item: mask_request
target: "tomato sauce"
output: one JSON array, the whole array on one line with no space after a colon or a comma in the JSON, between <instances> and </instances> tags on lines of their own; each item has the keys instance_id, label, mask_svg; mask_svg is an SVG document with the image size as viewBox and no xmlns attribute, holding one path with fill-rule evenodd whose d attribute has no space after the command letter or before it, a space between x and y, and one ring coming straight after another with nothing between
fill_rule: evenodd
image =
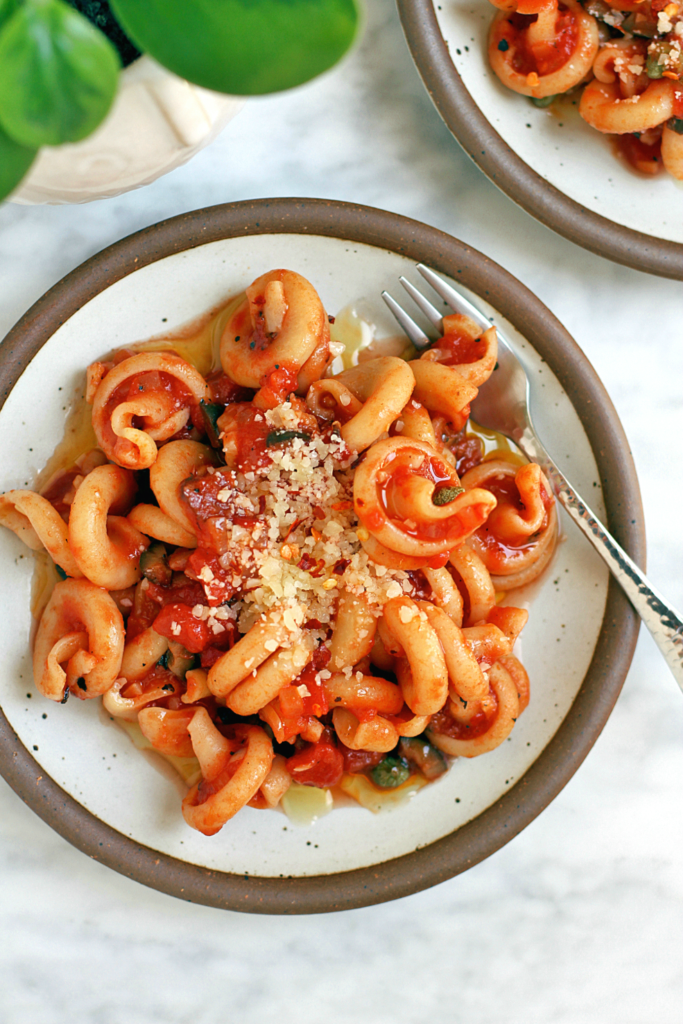
<instances>
[{"instance_id":1,"label":"tomato sauce","mask_svg":"<svg viewBox=\"0 0 683 1024\"><path fill-rule=\"evenodd\" d=\"M202 804L225 787L236 773L239 767L243 762L243 758L236 758L228 754L228 759L224 768L216 777L211 780L202 779L198 786L196 795L193 804L197 806Z\"/></svg>"},{"instance_id":2,"label":"tomato sauce","mask_svg":"<svg viewBox=\"0 0 683 1024\"><path fill-rule=\"evenodd\" d=\"M172 583L170 587L164 587L146 580L147 585L139 584L136 589L134 607L128 619L126 629L128 641L133 639L152 624L162 608L167 604L180 603L192 607L198 604L204 604L206 599L201 585L184 577L180 577Z\"/></svg>"},{"instance_id":3,"label":"tomato sauce","mask_svg":"<svg viewBox=\"0 0 683 1024\"><path fill-rule=\"evenodd\" d=\"M536 534L517 544L503 541L495 535L495 521L493 525L488 521L476 531L476 536L488 554L487 563L490 571L496 572L522 558L535 543ZM504 476L486 481L486 488L493 493L498 502L497 509L501 509L506 505L511 507L521 515L526 509L522 502L513 476ZM547 513L554 500L541 486L541 497L546 510L546 514L539 531L545 528L548 522Z\"/></svg>"},{"instance_id":4,"label":"tomato sauce","mask_svg":"<svg viewBox=\"0 0 683 1024\"><path fill-rule=\"evenodd\" d=\"M144 678L130 683L122 688L121 695L124 699L133 699L156 689L162 689L167 695L145 705L149 707L156 706L162 707L177 706L181 689L180 680L172 673L161 665L156 664ZM180 703L180 707L185 706Z\"/></svg>"},{"instance_id":5,"label":"tomato sauce","mask_svg":"<svg viewBox=\"0 0 683 1024\"><path fill-rule=\"evenodd\" d=\"M334 744L329 730L325 730L317 743L308 745L286 760L286 767L295 782L316 787L330 787L338 784L341 779L345 766L344 757Z\"/></svg>"},{"instance_id":6,"label":"tomato sauce","mask_svg":"<svg viewBox=\"0 0 683 1024\"><path fill-rule=\"evenodd\" d=\"M615 143L619 153L634 170L651 176L658 174L663 168L661 152L661 138L657 139L652 145L645 144L636 134L626 134L615 137Z\"/></svg>"},{"instance_id":7,"label":"tomato sauce","mask_svg":"<svg viewBox=\"0 0 683 1024\"><path fill-rule=\"evenodd\" d=\"M224 623L225 629L223 634L217 636L213 635L209 644L200 652L200 664L202 668L207 669L213 666L225 653L235 645L240 637L236 624L232 620L228 620Z\"/></svg>"},{"instance_id":8,"label":"tomato sauce","mask_svg":"<svg viewBox=\"0 0 683 1024\"><path fill-rule=\"evenodd\" d=\"M381 762L386 755L380 752L360 751L353 750L340 743L339 749L343 756L344 771L353 774L365 774Z\"/></svg>"},{"instance_id":9,"label":"tomato sauce","mask_svg":"<svg viewBox=\"0 0 683 1024\"><path fill-rule=\"evenodd\" d=\"M264 414L251 403L239 402L228 406L218 421L218 427L222 434L227 464L243 472L254 471L273 463L267 445L267 438L272 429L265 420Z\"/></svg>"},{"instance_id":10,"label":"tomato sauce","mask_svg":"<svg viewBox=\"0 0 683 1024\"><path fill-rule=\"evenodd\" d=\"M520 558L533 546L534 540L530 539L515 545L503 542L493 533L489 521L476 531L476 535L488 555L487 561L490 571L499 570ZM486 488L493 493L497 500L499 509L506 505L512 507L517 513L522 514L524 510L514 478L510 475L486 480Z\"/></svg>"},{"instance_id":11,"label":"tomato sauce","mask_svg":"<svg viewBox=\"0 0 683 1024\"><path fill-rule=\"evenodd\" d=\"M204 600L212 607L218 606L227 602L236 594L242 584L242 578L239 566L230 564L224 566L219 559L214 549L201 546L191 553L188 559L185 571L188 576L201 583L205 596Z\"/></svg>"},{"instance_id":12,"label":"tomato sauce","mask_svg":"<svg viewBox=\"0 0 683 1024\"><path fill-rule=\"evenodd\" d=\"M297 386L298 368L292 366L276 364L274 368L262 378L260 389L254 398L259 408L268 409L274 408L284 402L290 394L296 391Z\"/></svg>"},{"instance_id":13,"label":"tomato sauce","mask_svg":"<svg viewBox=\"0 0 683 1024\"><path fill-rule=\"evenodd\" d=\"M316 679L319 672L330 662L330 650L322 644L314 653L309 663L300 674L287 686L281 689L278 697L285 736L294 736L306 727L308 717L320 717L329 711L329 699L323 682ZM305 687L306 693L299 690Z\"/></svg>"},{"instance_id":14,"label":"tomato sauce","mask_svg":"<svg viewBox=\"0 0 683 1024\"><path fill-rule=\"evenodd\" d=\"M451 449L456 459L456 472L460 478L470 469L480 464L483 459L483 446L480 438L466 435L462 432L456 440L454 444L451 445Z\"/></svg>"},{"instance_id":15,"label":"tomato sauce","mask_svg":"<svg viewBox=\"0 0 683 1024\"><path fill-rule=\"evenodd\" d=\"M467 722L462 722L453 718L447 705L439 712L432 717L430 728L436 733L440 733L455 739L465 740L474 739L486 733L497 712L497 700L494 691L489 688L489 693L494 707L488 715L483 711L479 711Z\"/></svg>"},{"instance_id":16,"label":"tomato sauce","mask_svg":"<svg viewBox=\"0 0 683 1024\"><path fill-rule=\"evenodd\" d=\"M240 496L234 471L227 469L219 469L211 473L204 470L181 486L181 495L197 533L198 547L187 556L184 569L189 577L201 582L210 605L219 605L232 598L239 588L244 570L243 565L227 561L227 531L229 526L238 525L252 533L263 511L264 499L258 501L258 512L243 508L236 503ZM252 538L251 544L258 545Z\"/></svg>"},{"instance_id":17,"label":"tomato sauce","mask_svg":"<svg viewBox=\"0 0 683 1024\"><path fill-rule=\"evenodd\" d=\"M42 496L48 500L63 519L68 523L71 505L74 494L74 479L82 474L78 466L74 467L62 473L50 483L49 487L42 491ZM68 498L68 502L63 499Z\"/></svg>"},{"instance_id":18,"label":"tomato sauce","mask_svg":"<svg viewBox=\"0 0 683 1024\"><path fill-rule=\"evenodd\" d=\"M235 471L221 467L210 473L204 468L195 476L186 481L181 487L181 499L187 507L189 515L197 530L201 530L203 523L211 519L228 518L239 521L249 520L252 526L255 519L254 511L236 505L234 499L238 494Z\"/></svg>"},{"instance_id":19,"label":"tomato sauce","mask_svg":"<svg viewBox=\"0 0 683 1024\"><path fill-rule=\"evenodd\" d=\"M158 634L181 644L191 653L200 653L210 642L214 634L206 622L192 614L192 608L186 604L174 603L164 606L153 622L153 628Z\"/></svg>"},{"instance_id":20,"label":"tomato sauce","mask_svg":"<svg viewBox=\"0 0 683 1024\"><path fill-rule=\"evenodd\" d=\"M211 402L226 406L233 403L250 401L254 394L253 390L235 384L221 369L210 374L205 378L210 391Z\"/></svg>"},{"instance_id":21,"label":"tomato sauce","mask_svg":"<svg viewBox=\"0 0 683 1024\"><path fill-rule=\"evenodd\" d=\"M501 25L499 32L500 38L506 40L514 51L510 66L519 74L526 75L535 72L540 76L547 76L557 71L566 64L576 49L578 37L578 23L573 13L559 4L555 27L555 36L551 41L533 45L528 43L526 29L537 20L537 15L512 14Z\"/></svg>"},{"instance_id":22,"label":"tomato sauce","mask_svg":"<svg viewBox=\"0 0 683 1024\"><path fill-rule=\"evenodd\" d=\"M445 353L445 357L439 357L439 363L448 366L475 363L480 359L483 349L481 337L473 339L468 335L458 332L450 332L437 342L438 351Z\"/></svg>"}]
</instances>

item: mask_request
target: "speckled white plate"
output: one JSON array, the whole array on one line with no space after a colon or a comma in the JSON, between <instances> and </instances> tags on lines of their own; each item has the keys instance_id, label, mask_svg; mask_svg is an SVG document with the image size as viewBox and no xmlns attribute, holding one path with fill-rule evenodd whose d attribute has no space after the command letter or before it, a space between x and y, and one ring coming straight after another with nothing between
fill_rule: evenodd
<instances>
[{"instance_id":1,"label":"speckled white plate","mask_svg":"<svg viewBox=\"0 0 683 1024\"><path fill-rule=\"evenodd\" d=\"M309 827L295 827L282 813L244 809L212 839L188 829L181 816L179 787L105 718L97 700L56 705L42 697L32 682L29 653L32 556L9 531L0 531L3 672L0 676L0 703L9 727L0 736L0 767L21 795L71 841L148 884L209 903L270 911L332 909L345 891L346 906L372 902L425 886L492 852L540 810L573 772L599 731L624 679L636 633L633 615L614 593L610 598L622 641L611 642L603 625L609 573L577 531L562 521L562 536L553 565L535 588L520 652L532 680L532 701L505 744L481 758L458 760L446 776L395 810L375 815L357 806L340 808ZM375 320L379 335L397 333L378 295L403 273L419 282L413 264L420 257L481 294L476 300L525 351L533 367L538 430L568 476L618 532L627 496L635 525L624 523L621 541L638 557L642 521L632 464L615 415L587 361L553 317L508 274L446 235L394 216L347 206L293 200L218 208L179 218L120 243L67 277L20 322L0 349L0 376L10 382L35 351L0 411L0 442L4 455L0 489L30 486L63 433L69 397L82 385L85 365L110 350L179 327L239 291L261 273L282 265L312 280L330 314L360 300ZM603 651L579 734L590 734L567 748L561 742L545 773L536 768L535 794L519 810L531 767L548 749L588 676L596 645ZM481 829L488 808L492 823L479 835L477 850L445 856L438 840ZM404 879L369 886L361 877L401 863ZM437 864L409 863L419 848L441 849ZM576 408L555 374L565 376L586 408ZM611 478L612 509L604 509L600 478ZM598 465L586 429L607 443ZM236 895L234 879L246 887ZM20 744L7 739L13 729ZM211 877L213 888L197 880Z\"/></svg>"},{"instance_id":2,"label":"speckled white plate","mask_svg":"<svg viewBox=\"0 0 683 1024\"><path fill-rule=\"evenodd\" d=\"M492 182L539 220L578 244L615 261L659 275L683 279L683 185L664 172L653 179L630 170L614 154L609 139L590 128L579 116L576 96L564 99L550 109L538 109L527 99L505 88L490 69L487 58L487 35L496 9L486 0L397 0L406 36L418 69L435 103L450 130Z\"/></svg>"}]
</instances>

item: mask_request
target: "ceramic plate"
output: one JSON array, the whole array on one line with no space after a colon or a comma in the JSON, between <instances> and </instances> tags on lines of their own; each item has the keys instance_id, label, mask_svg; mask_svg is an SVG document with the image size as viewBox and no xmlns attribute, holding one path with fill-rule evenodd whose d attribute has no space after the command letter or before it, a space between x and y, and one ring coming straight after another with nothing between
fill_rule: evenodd
<instances>
[{"instance_id":1,"label":"ceramic plate","mask_svg":"<svg viewBox=\"0 0 683 1024\"><path fill-rule=\"evenodd\" d=\"M3 671L0 681L0 704L4 712L0 737L0 768L19 794L61 834L92 856L141 881L183 898L225 907L274 913L322 911L377 902L418 890L465 869L501 846L538 814L574 772L604 725L629 665L637 633L635 615L609 581L607 571L575 529L564 522L555 562L536 589L521 652L532 680L532 702L507 742L486 757L457 760L448 775L393 811L375 815L357 806L340 808L308 827L296 827L282 813L244 809L216 837L206 838L183 824L178 787L102 714L97 700L55 706L35 691L28 662L32 557L11 533L0 533ZM463 286L524 350L533 367L538 427L548 447L637 561L643 556L642 514L633 464L615 412L586 358L549 311L509 274L473 250L433 229L384 212L319 201L280 200L220 207L183 216L130 237L86 263L49 292L12 331L0 349L0 382L7 397L0 412L0 444L5 454L1 489L29 486L63 432L69 396L81 385L85 365L110 350L176 328L240 291L263 271L284 265L312 280L330 314L359 302L382 336L397 333L378 295L403 273L418 281L413 264L422 259Z\"/></svg>"},{"instance_id":2,"label":"ceramic plate","mask_svg":"<svg viewBox=\"0 0 683 1024\"><path fill-rule=\"evenodd\" d=\"M444 121L472 159L502 191L543 223L578 244L616 262L662 276L683 279L683 185L664 173L653 179L632 172L614 156L609 140L589 127L580 117L570 98L548 109L538 109L527 99L505 88L490 69L486 56L487 34L496 9L486 0L397 0L402 22L416 65Z\"/></svg>"}]
</instances>

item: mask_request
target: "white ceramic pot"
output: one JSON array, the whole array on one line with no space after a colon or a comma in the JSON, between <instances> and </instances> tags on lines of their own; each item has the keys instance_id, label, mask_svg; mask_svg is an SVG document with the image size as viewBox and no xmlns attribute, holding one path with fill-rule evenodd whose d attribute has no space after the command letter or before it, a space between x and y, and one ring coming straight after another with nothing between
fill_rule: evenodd
<instances>
[{"instance_id":1,"label":"white ceramic pot","mask_svg":"<svg viewBox=\"0 0 683 1024\"><path fill-rule=\"evenodd\" d=\"M149 183L187 161L211 141L240 110L245 101L240 97L227 96L195 86L169 72L144 54L122 72L117 96L111 112L96 132L79 143L42 149L28 175L11 197L12 202L23 204L42 204L81 203L114 196Z\"/></svg>"}]
</instances>

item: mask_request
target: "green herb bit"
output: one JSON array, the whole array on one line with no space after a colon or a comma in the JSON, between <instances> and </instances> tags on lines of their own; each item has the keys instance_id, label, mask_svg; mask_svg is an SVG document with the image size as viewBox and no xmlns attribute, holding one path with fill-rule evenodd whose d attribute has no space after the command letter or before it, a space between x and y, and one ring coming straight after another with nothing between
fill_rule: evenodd
<instances>
[{"instance_id":1,"label":"green herb bit","mask_svg":"<svg viewBox=\"0 0 683 1024\"><path fill-rule=\"evenodd\" d=\"M665 72L672 72L680 75L683 71L683 60L679 46L666 40L658 40L648 45L648 54L646 62L646 71L649 78L654 79L661 79Z\"/></svg>"},{"instance_id":2,"label":"green herb bit","mask_svg":"<svg viewBox=\"0 0 683 1024\"><path fill-rule=\"evenodd\" d=\"M672 117L666 124L669 129L680 135L683 135L683 118L676 117Z\"/></svg>"},{"instance_id":3,"label":"green herb bit","mask_svg":"<svg viewBox=\"0 0 683 1024\"><path fill-rule=\"evenodd\" d=\"M166 586L170 584L172 579L172 571L168 564L166 554L166 549L163 544L156 542L140 555L140 569L144 577L156 584L162 586Z\"/></svg>"},{"instance_id":4,"label":"green herb bit","mask_svg":"<svg viewBox=\"0 0 683 1024\"><path fill-rule=\"evenodd\" d=\"M212 403L208 403L203 400L200 403L200 408L207 436L212 447L222 449L222 445L217 421L225 410L223 405Z\"/></svg>"},{"instance_id":5,"label":"green herb bit","mask_svg":"<svg viewBox=\"0 0 683 1024\"><path fill-rule=\"evenodd\" d=\"M626 15L617 29L626 35L633 35L640 38L653 39L657 33L657 14L632 11L633 12L621 12Z\"/></svg>"},{"instance_id":6,"label":"green herb bit","mask_svg":"<svg viewBox=\"0 0 683 1024\"><path fill-rule=\"evenodd\" d=\"M268 434L266 442L267 446L270 447L288 442L296 438L300 438L306 442L310 441L310 435L302 431L294 430L277 430Z\"/></svg>"},{"instance_id":7,"label":"green herb bit","mask_svg":"<svg viewBox=\"0 0 683 1024\"><path fill-rule=\"evenodd\" d=\"M402 757L389 754L372 769L371 776L373 782L380 788L397 788L407 781L411 776L410 766L407 760Z\"/></svg>"},{"instance_id":8,"label":"green herb bit","mask_svg":"<svg viewBox=\"0 0 683 1024\"><path fill-rule=\"evenodd\" d=\"M466 490L462 487L451 486L442 488L434 494L432 500L434 505L441 506L447 505Z\"/></svg>"},{"instance_id":9,"label":"green herb bit","mask_svg":"<svg viewBox=\"0 0 683 1024\"><path fill-rule=\"evenodd\" d=\"M169 658L171 657L171 653L168 648L164 653L158 660L156 664L158 666L167 669L169 666Z\"/></svg>"},{"instance_id":10,"label":"green herb bit","mask_svg":"<svg viewBox=\"0 0 683 1024\"><path fill-rule=\"evenodd\" d=\"M67 580L67 573L59 565L55 563L55 569L61 580Z\"/></svg>"},{"instance_id":11,"label":"green herb bit","mask_svg":"<svg viewBox=\"0 0 683 1024\"><path fill-rule=\"evenodd\" d=\"M651 79L661 79L665 68L665 66L659 63L658 57L658 53L648 55L646 62L646 70L647 76Z\"/></svg>"},{"instance_id":12,"label":"green herb bit","mask_svg":"<svg viewBox=\"0 0 683 1024\"><path fill-rule=\"evenodd\" d=\"M199 656L186 651L180 645L176 645L181 649L174 652L169 646L168 655L165 667L175 675L179 679L184 680L188 671L199 666L200 662Z\"/></svg>"},{"instance_id":13,"label":"green herb bit","mask_svg":"<svg viewBox=\"0 0 683 1024\"><path fill-rule=\"evenodd\" d=\"M544 97L530 97L532 103L535 107L540 108L546 108L550 106L557 98L557 94Z\"/></svg>"},{"instance_id":14,"label":"green herb bit","mask_svg":"<svg viewBox=\"0 0 683 1024\"><path fill-rule=\"evenodd\" d=\"M439 777L447 771L448 765L442 753L423 736L408 738L404 737L400 740L398 751L401 756L420 771L424 777L430 781Z\"/></svg>"}]
</instances>

